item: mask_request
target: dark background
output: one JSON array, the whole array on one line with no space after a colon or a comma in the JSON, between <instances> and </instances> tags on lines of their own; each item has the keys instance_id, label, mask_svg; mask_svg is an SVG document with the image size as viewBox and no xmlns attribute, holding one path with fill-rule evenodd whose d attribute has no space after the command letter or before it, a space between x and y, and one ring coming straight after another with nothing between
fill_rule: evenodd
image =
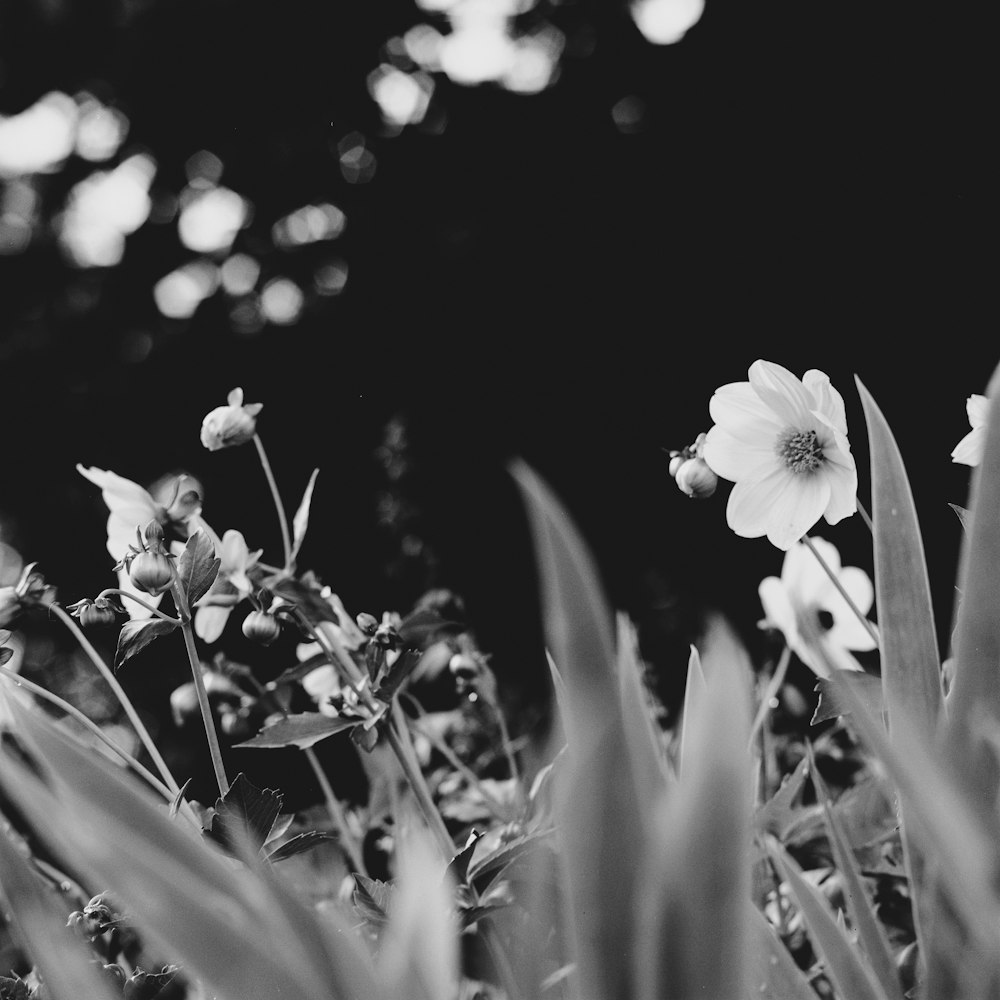
<instances>
[{"instance_id":1,"label":"dark background","mask_svg":"<svg viewBox=\"0 0 1000 1000\"><path fill-rule=\"evenodd\" d=\"M7 0L0 9L0 114L14 115L47 91L88 89L125 111L132 125L122 154L147 149L159 164L154 190L180 190L185 160L205 148L224 160L223 182L255 203L254 224L239 238L252 248L277 217L313 199L334 201L349 217L339 248L351 268L345 294L310 306L296 326L237 333L218 294L182 323L161 318L150 294L155 281L189 258L171 225L145 224L116 268L75 270L43 229L24 253L0 258L0 367L4 429L0 501L4 538L42 566L68 603L109 583L98 492L73 471L78 460L144 482L183 467L206 484L206 517L220 533L231 526L273 554L279 541L265 485L251 448L209 454L197 443L201 418L237 384L265 405L259 426L291 511L314 465L321 468L302 565L313 567L353 611L406 610L428 585L451 587L465 598L470 620L513 705L543 697L547 689L527 524L504 464L517 455L530 461L561 495L594 549L612 600L642 623L645 650L673 697L706 607L720 607L758 653L756 583L780 569L781 554L765 541L737 539L725 525L725 484L710 502L687 501L667 475L664 448L680 448L709 426L708 401L717 385L743 379L755 358L826 371L845 397L865 502L869 480L863 417L852 379L858 374L883 408L902 448L921 516L943 650L947 641L960 533L948 502L965 503L970 470L950 463L949 452L966 431L965 396L984 390L997 359L990 287L996 217L987 152L986 39L992 37L983 4L834 4L709 0L702 19L677 46L653 46L642 38L622 4L577 2L534 8L567 35L558 82L537 96L437 81L433 117L440 127L386 135L365 84L389 37L433 16L406 2L30 2ZM337 142L358 130L378 161L370 184L349 184L338 169ZM870 540L859 518L817 531L871 571ZM377 452L394 417L405 424L407 474L391 484ZM52 206L91 167L73 161L43 183ZM639 129L623 134L611 111L626 96L642 102ZM179 684L135 676L125 678L136 692ZM297 263L274 252L262 264L294 275ZM404 535L422 540L420 552L401 554Z\"/></svg>"}]
</instances>

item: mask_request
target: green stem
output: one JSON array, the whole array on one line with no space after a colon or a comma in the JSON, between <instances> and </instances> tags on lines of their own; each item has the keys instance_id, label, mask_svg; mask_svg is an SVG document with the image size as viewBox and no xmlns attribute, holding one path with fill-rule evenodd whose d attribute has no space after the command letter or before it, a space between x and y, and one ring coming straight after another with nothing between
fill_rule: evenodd
<instances>
[{"instance_id":1,"label":"green stem","mask_svg":"<svg viewBox=\"0 0 1000 1000\"><path fill-rule=\"evenodd\" d=\"M208 741L213 767L220 794L224 798L230 789L223 762L221 749L207 692L202 674L201 664L195 644L190 612L183 589L176 577L171 588L181 621L181 627L198 700Z\"/></svg>"},{"instance_id":2,"label":"green stem","mask_svg":"<svg viewBox=\"0 0 1000 1000\"><path fill-rule=\"evenodd\" d=\"M346 816L321 765L315 752L311 747L306 747L304 752L323 793L326 804L339 835L342 846L350 860L355 872L367 876L367 870L360 847L350 830Z\"/></svg>"},{"instance_id":3,"label":"green stem","mask_svg":"<svg viewBox=\"0 0 1000 1000\"><path fill-rule=\"evenodd\" d=\"M513 750L504 714L498 703L493 703L492 707L498 723L502 745L508 768L510 777L514 779L515 787L520 790L521 786L519 770Z\"/></svg>"},{"instance_id":4,"label":"green stem","mask_svg":"<svg viewBox=\"0 0 1000 1000\"><path fill-rule=\"evenodd\" d=\"M751 728L751 733L748 745L752 747L758 732L764 724L770 711L770 702L777 694L784 680L791 658L791 649L786 645L782 651L776 668L765 691L762 696L759 707Z\"/></svg>"},{"instance_id":5,"label":"green stem","mask_svg":"<svg viewBox=\"0 0 1000 1000\"><path fill-rule=\"evenodd\" d=\"M56 614L71 632L111 688L134 728L164 782L174 797L180 796L181 790L155 745L149 733L127 695L112 672L71 616L59 604L49 604L49 609Z\"/></svg>"},{"instance_id":6,"label":"green stem","mask_svg":"<svg viewBox=\"0 0 1000 1000\"><path fill-rule=\"evenodd\" d=\"M109 737L91 720L82 712L60 697L13 671L0 666L0 675L8 677L11 681L56 706L75 719L144 778L169 801L173 799L173 794L169 788L138 761Z\"/></svg>"},{"instance_id":7,"label":"green stem","mask_svg":"<svg viewBox=\"0 0 1000 1000\"><path fill-rule=\"evenodd\" d=\"M873 625L860 610L849 595L836 575L820 554L812 539L807 535L802 539L818 561L837 590L865 628L877 646L879 645L878 635Z\"/></svg>"},{"instance_id":8,"label":"green stem","mask_svg":"<svg viewBox=\"0 0 1000 1000\"><path fill-rule=\"evenodd\" d=\"M862 503L858 500L857 504L858 510L866 524L870 532L873 534L873 522L868 512Z\"/></svg>"},{"instance_id":9,"label":"green stem","mask_svg":"<svg viewBox=\"0 0 1000 1000\"><path fill-rule=\"evenodd\" d=\"M96 600L99 600L110 595L120 595L128 598L141 606L159 618L177 625L181 624L180 620L166 614L137 596L136 595L117 588L107 588L98 595Z\"/></svg>"},{"instance_id":10,"label":"green stem","mask_svg":"<svg viewBox=\"0 0 1000 1000\"><path fill-rule=\"evenodd\" d=\"M291 558L291 542L286 514L281 500L276 481L264 448L263 444L259 435L255 433L253 438L263 470L269 486L275 506L279 522L282 538L285 571L290 570Z\"/></svg>"}]
</instances>

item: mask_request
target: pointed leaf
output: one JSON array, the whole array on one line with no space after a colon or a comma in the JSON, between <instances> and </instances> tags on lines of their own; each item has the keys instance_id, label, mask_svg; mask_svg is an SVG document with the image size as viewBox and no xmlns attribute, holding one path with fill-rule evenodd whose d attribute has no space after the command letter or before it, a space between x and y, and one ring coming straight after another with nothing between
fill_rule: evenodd
<instances>
[{"instance_id":1,"label":"pointed leaf","mask_svg":"<svg viewBox=\"0 0 1000 1000\"><path fill-rule=\"evenodd\" d=\"M193 607L208 591L216 579L222 562L216 554L215 546L205 531L199 528L191 534L179 559L177 569L179 581L185 593L189 607Z\"/></svg>"},{"instance_id":2,"label":"pointed leaf","mask_svg":"<svg viewBox=\"0 0 1000 1000\"><path fill-rule=\"evenodd\" d=\"M237 849L237 838L247 838L252 849L257 852L266 841L280 811L283 795L272 789L257 789L241 771L232 783L229 790L223 798L217 800L215 807L216 811L210 831L211 835L230 850Z\"/></svg>"},{"instance_id":3,"label":"pointed leaf","mask_svg":"<svg viewBox=\"0 0 1000 1000\"><path fill-rule=\"evenodd\" d=\"M394 888L392 884L356 873L354 873L355 887L353 898L355 904L367 920L376 924L382 924L387 920Z\"/></svg>"},{"instance_id":4,"label":"pointed leaf","mask_svg":"<svg viewBox=\"0 0 1000 1000\"><path fill-rule=\"evenodd\" d=\"M887 1000L902 1000L902 992L899 979L884 931L874 912L867 888L862 879L857 861L838 818L832 807L833 803L826 785L816 767L811 745L806 744L812 766L812 778L817 797L823 806L831 849L836 866L844 881L846 903L850 917L868 961L871 971L877 979Z\"/></svg>"},{"instance_id":5,"label":"pointed leaf","mask_svg":"<svg viewBox=\"0 0 1000 1000\"><path fill-rule=\"evenodd\" d=\"M804 785L809 769L809 760L804 756L792 773L784 778L779 788L769 800L758 808L754 817L756 829L772 833L783 842L788 833L797 823L803 812L802 808L793 805Z\"/></svg>"},{"instance_id":6,"label":"pointed leaf","mask_svg":"<svg viewBox=\"0 0 1000 1000\"><path fill-rule=\"evenodd\" d=\"M359 724L356 719L333 718L320 713L303 713L290 715L264 727L253 739L234 745L238 748L268 748L297 747L304 749L335 734L352 728Z\"/></svg>"},{"instance_id":7,"label":"pointed leaf","mask_svg":"<svg viewBox=\"0 0 1000 1000\"><path fill-rule=\"evenodd\" d=\"M157 638L170 633L178 627L175 623L157 617L142 621L136 620L126 622L122 627L119 635L114 664L116 670L120 668L127 660L135 655Z\"/></svg>"},{"instance_id":8,"label":"pointed leaf","mask_svg":"<svg viewBox=\"0 0 1000 1000\"><path fill-rule=\"evenodd\" d=\"M873 717L880 718L885 710L883 695L883 686L880 678L864 672L854 671L839 671L838 676L843 682L849 684L866 706ZM838 695L838 688L827 678L820 678L814 689L820 695L810 724L815 725L827 720L841 716L848 712Z\"/></svg>"},{"instance_id":9,"label":"pointed leaf","mask_svg":"<svg viewBox=\"0 0 1000 1000\"><path fill-rule=\"evenodd\" d=\"M575 951L579 989L590 1000L609 1000L631 996L634 972L630 962L633 916L632 897L641 875L632 860L648 833L648 815L642 807L640 777L635 770L622 716L612 612L604 594L593 558L572 520L546 483L523 461L509 467L524 500L534 540L540 580L546 643L565 683L565 735L569 748L566 768L555 776L557 825L568 878L567 919Z\"/></svg>"},{"instance_id":10,"label":"pointed leaf","mask_svg":"<svg viewBox=\"0 0 1000 1000\"><path fill-rule=\"evenodd\" d=\"M839 996L853 1000L889 1000L863 961L847 933L837 923L824 896L803 877L801 870L794 860L774 838L768 838L768 848L777 869L789 886L798 906L815 950L822 956L825 970L835 987Z\"/></svg>"},{"instance_id":11,"label":"pointed leaf","mask_svg":"<svg viewBox=\"0 0 1000 1000\"><path fill-rule=\"evenodd\" d=\"M312 472L301 501L293 520L293 539L289 561L290 565L294 565L297 556L303 543L309 520L311 502L316 480L320 469L316 468Z\"/></svg>"},{"instance_id":12,"label":"pointed leaf","mask_svg":"<svg viewBox=\"0 0 1000 1000\"><path fill-rule=\"evenodd\" d=\"M695 646L691 645L690 650L683 705L680 723L680 737L676 764L678 775L683 773L684 762L688 759L687 742L687 729L686 720L694 716L695 706L700 698L704 697L706 686L706 681L699 654Z\"/></svg>"},{"instance_id":13,"label":"pointed leaf","mask_svg":"<svg viewBox=\"0 0 1000 1000\"><path fill-rule=\"evenodd\" d=\"M266 856L268 861L277 862L307 851L325 842L336 841L336 837L320 831L309 831L295 836L269 852Z\"/></svg>"},{"instance_id":14,"label":"pointed leaf","mask_svg":"<svg viewBox=\"0 0 1000 1000\"><path fill-rule=\"evenodd\" d=\"M535 847L538 842L553 835L551 828L533 831L506 843L470 866L468 873L469 880L474 884L476 889L481 893L511 865L524 856Z\"/></svg>"},{"instance_id":15,"label":"pointed leaf","mask_svg":"<svg viewBox=\"0 0 1000 1000\"><path fill-rule=\"evenodd\" d=\"M473 830L465 847L459 853L455 855L449 863L447 870L457 885L463 885L467 882L469 866L477 844L483 834Z\"/></svg>"},{"instance_id":16,"label":"pointed leaf","mask_svg":"<svg viewBox=\"0 0 1000 1000\"><path fill-rule=\"evenodd\" d=\"M936 630L923 545L912 494L899 449L884 416L863 384L856 379L867 422L871 461L876 605L878 610L882 684L891 727L895 713L904 712L915 725L927 733L935 733L942 709L942 691ZM1000 560L1000 529L998 525L996 557ZM1000 467L998 463L998 499L1000 503Z\"/></svg>"},{"instance_id":17,"label":"pointed leaf","mask_svg":"<svg viewBox=\"0 0 1000 1000\"><path fill-rule=\"evenodd\" d=\"M962 526L964 532L968 532L971 527L971 515L969 510L953 503L949 503L949 505L957 515Z\"/></svg>"},{"instance_id":18,"label":"pointed leaf","mask_svg":"<svg viewBox=\"0 0 1000 1000\"><path fill-rule=\"evenodd\" d=\"M798 966L765 917L751 903L749 920L751 943L751 964L748 974L746 995L757 1000L816 1000L817 995L806 976Z\"/></svg>"}]
</instances>

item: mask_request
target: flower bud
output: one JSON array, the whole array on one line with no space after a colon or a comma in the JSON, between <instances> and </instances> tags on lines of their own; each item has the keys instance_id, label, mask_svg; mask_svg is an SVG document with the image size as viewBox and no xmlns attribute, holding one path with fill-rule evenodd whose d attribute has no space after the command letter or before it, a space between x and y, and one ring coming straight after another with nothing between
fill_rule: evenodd
<instances>
[{"instance_id":1,"label":"flower bud","mask_svg":"<svg viewBox=\"0 0 1000 1000\"><path fill-rule=\"evenodd\" d=\"M673 453L669 461L668 470L670 476L675 478L679 469L684 463L686 460L682 454L678 453Z\"/></svg>"},{"instance_id":2,"label":"flower bud","mask_svg":"<svg viewBox=\"0 0 1000 1000\"><path fill-rule=\"evenodd\" d=\"M268 612L260 611L254 611L249 614L242 624L242 631L246 637L265 646L273 643L280 636L280 625L276 617Z\"/></svg>"},{"instance_id":3,"label":"flower bud","mask_svg":"<svg viewBox=\"0 0 1000 1000\"><path fill-rule=\"evenodd\" d=\"M86 605L80 609L79 617L82 627L87 628L94 626L115 624L116 619L115 612L106 601L101 604L96 603Z\"/></svg>"},{"instance_id":4,"label":"flower bud","mask_svg":"<svg viewBox=\"0 0 1000 1000\"><path fill-rule=\"evenodd\" d=\"M237 387L228 394L228 405L215 408L204 418L200 435L202 444L211 451L243 444L253 439L256 432L256 417L264 404L243 404L243 390Z\"/></svg>"},{"instance_id":5,"label":"flower bud","mask_svg":"<svg viewBox=\"0 0 1000 1000\"><path fill-rule=\"evenodd\" d=\"M154 519L148 522L144 530L144 534L146 541L152 549L156 549L164 537L163 527L158 520Z\"/></svg>"},{"instance_id":6,"label":"flower bud","mask_svg":"<svg viewBox=\"0 0 1000 1000\"><path fill-rule=\"evenodd\" d=\"M146 551L138 554L131 562L129 569L129 576L132 584L141 590L154 596L164 593L171 586L174 576L173 566L168 556L160 552Z\"/></svg>"},{"instance_id":7,"label":"flower bud","mask_svg":"<svg viewBox=\"0 0 1000 1000\"><path fill-rule=\"evenodd\" d=\"M688 496L701 499L711 496L716 490L718 483L718 477L702 458L691 458L684 462L677 471L675 478L678 486Z\"/></svg>"},{"instance_id":8,"label":"flower bud","mask_svg":"<svg viewBox=\"0 0 1000 1000\"><path fill-rule=\"evenodd\" d=\"M362 612L357 615L356 620L357 625L366 636L373 636L379 625L378 619L366 612Z\"/></svg>"}]
</instances>

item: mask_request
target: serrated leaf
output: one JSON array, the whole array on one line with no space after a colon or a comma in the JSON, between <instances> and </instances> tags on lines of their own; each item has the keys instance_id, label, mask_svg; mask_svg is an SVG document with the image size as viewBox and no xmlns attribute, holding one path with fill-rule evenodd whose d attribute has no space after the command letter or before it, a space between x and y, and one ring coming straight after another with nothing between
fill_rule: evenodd
<instances>
[{"instance_id":1,"label":"serrated leaf","mask_svg":"<svg viewBox=\"0 0 1000 1000\"><path fill-rule=\"evenodd\" d=\"M864 963L849 936L838 924L825 897L804 878L797 863L774 838L768 838L768 849L778 871L787 883L796 901L814 948L822 957L825 971L837 990L837 995L852 1000L888 1000L868 966Z\"/></svg>"},{"instance_id":2,"label":"serrated leaf","mask_svg":"<svg viewBox=\"0 0 1000 1000\"><path fill-rule=\"evenodd\" d=\"M114 662L115 670L119 669L125 662L147 646L157 638L174 631L178 627L175 623L157 617L145 620L134 620L127 622L122 626L119 636Z\"/></svg>"},{"instance_id":3,"label":"serrated leaf","mask_svg":"<svg viewBox=\"0 0 1000 1000\"><path fill-rule=\"evenodd\" d=\"M288 564L293 567L302 544L307 530L309 519L311 502L316 480L320 470L316 467L311 475L299 506L293 519L293 540Z\"/></svg>"},{"instance_id":4,"label":"serrated leaf","mask_svg":"<svg viewBox=\"0 0 1000 1000\"><path fill-rule=\"evenodd\" d=\"M376 924L382 924L387 920L394 888L393 884L355 873L354 877L356 886L353 895L354 903L366 919Z\"/></svg>"},{"instance_id":5,"label":"serrated leaf","mask_svg":"<svg viewBox=\"0 0 1000 1000\"><path fill-rule=\"evenodd\" d=\"M217 577L222 562L216 554L215 545L204 530L199 528L191 534L178 561L177 571L180 584L184 591L189 607L193 607L209 590Z\"/></svg>"},{"instance_id":6,"label":"serrated leaf","mask_svg":"<svg viewBox=\"0 0 1000 1000\"><path fill-rule=\"evenodd\" d=\"M256 736L249 740L234 746L238 748L271 748L296 747L303 749L310 747L322 740L358 725L358 721L354 719L333 718L320 713L307 712L288 716L264 727Z\"/></svg>"},{"instance_id":7,"label":"serrated leaf","mask_svg":"<svg viewBox=\"0 0 1000 1000\"><path fill-rule=\"evenodd\" d=\"M881 718L885 710L882 682L880 678L864 672L854 671L840 671L839 675L844 683L849 683L874 718ZM832 684L829 678L820 678L814 689L819 695L816 708L810 724L814 725L849 713L838 693L838 688Z\"/></svg>"},{"instance_id":8,"label":"serrated leaf","mask_svg":"<svg viewBox=\"0 0 1000 1000\"><path fill-rule=\"evenodd\" d=\"M271 789L260 789L253 785L241 771L232 783L224 797L216 800L215 813L210 830L211 835L230 850L237 850L242 841L246 840L254 851L259 851L267 839L279 813L283 797L281 793Z\"/></svg>"},{"instance_id":9,"label":"serrated leaf","mask_svg":"<svg viewBox=\"0 0 1000 1000\"><path fill-rule=\"evenodd\" d=\"M295 836L268 853L266 856L268 861L275 862L281 861L309 850L324 842L336 841L336 837L320 831L309 831Z\"/></svg>"},{"instance_id":10,"label":"serrated leaf","mask_svg":"<svg viewBox=\"0 0 1000 1000\"><path fill-rule=\"evenodd\" d=\"M900 983L884 932L874 912L867 888L863 882L857 862L838 817L834 812L832 798L815 764L811 746L806 744L812 767L812 779L817 797L823 808L831 848L836 867L844 881L844 896L850 917L868 961L870 969L878 981L887 1000L903 1000Z\"/></svg>"}]
</instances>

